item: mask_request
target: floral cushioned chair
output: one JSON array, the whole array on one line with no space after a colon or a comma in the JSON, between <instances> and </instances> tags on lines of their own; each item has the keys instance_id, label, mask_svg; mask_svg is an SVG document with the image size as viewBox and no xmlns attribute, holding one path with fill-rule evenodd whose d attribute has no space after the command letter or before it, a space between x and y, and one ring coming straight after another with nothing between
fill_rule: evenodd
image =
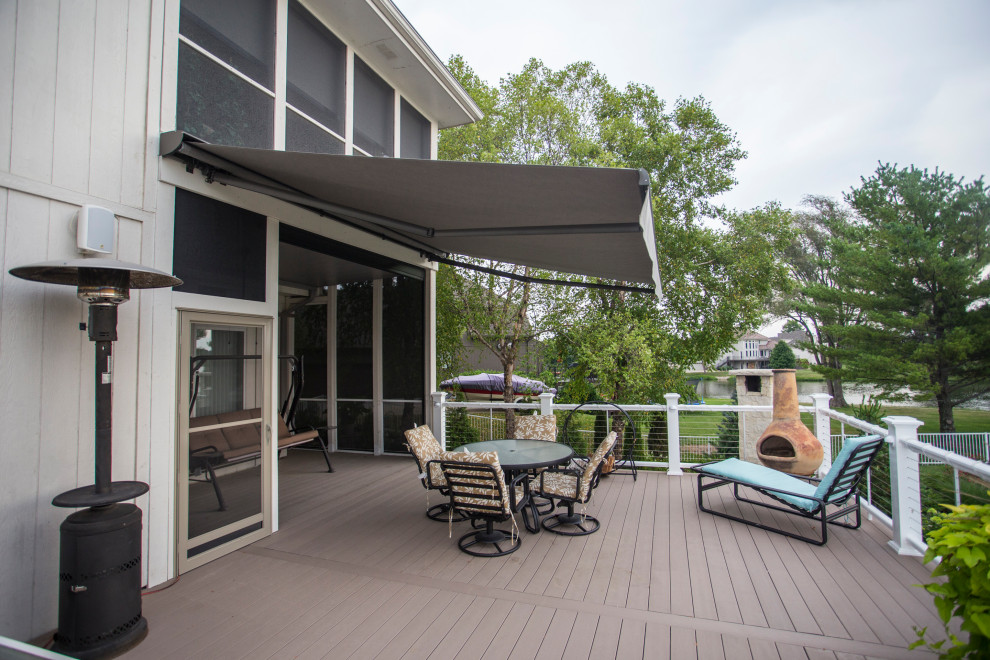
<instances>
[{"instance_id":1,"label":"floral cushioned chair","mask_svg":"<svg viewBox=\"0 0 990 660\"><path fill-rule=\"evenodd\" d=\"M555 415L535 415L517 415L515 422L515 438L520 439L534 439L552 442L557 442L557 421ZM539 513L544 514L550 513L553 509L553 503L543 498L539 498L537 502ZM542 467L534 472L534 476L543 471Z\"/></svg>"},{"instance_id":2,"label":"floral cushioned chair","mask_svg":"<svg viewBox=\"0 0 990 660\"><path fill-rule=\"evenodd\" d=\"M405 431L406 447L416 461L420 479L422 484L427 490L437 490L444 496L448 496L447 483L438 463L433 462L452 453L445 452L433 434L429 426L422 425L415 428ZM443 522L450 520L450 503L446 501L429 507L429 495L427 492L427 502L428 508L426 514L430 519ZM463 515L457 514L451 519L455 522L467 520Z\"/></svg>"},{"instance_id":3,"label":"floral cushioned chair","mask_svg":"<svg viewBox=\"0 0 990 660\"><path fill-rule=\"evenodd\" d=\"M574 507L575 503L585 504L589 501L591 494L599 479L605 459L614 449L617 439L616 432L610 432L592 455L583 469L573 469L558 471L545 471L540 474L536 494L566 504L567 512L544 518L541 524L545 530L559 534L574 536L592 534L600 528L600 522L595 518L584 513L575 514Z\"/></svg>"},{"instance_id":4,"label":"floral cushioned chair","mask_svg":"<svg viewBox=\"0 0 990 660\"><path fill-rule=\"evenodd\" d=\"M517 550L520 544L518 529L513 514L529 503L529 474L521 473L507 485L496 452L447 452L441 458L431 462L430 466L436 465L440 468L446 481L450 499L451 515L458 512L474 521L484 521L485 527L466 534L458 539L458 547L467 554L486 557L504 556ZM494 523L512 520L512 530L494 529ZM490 547L487 551L473 548L479 544Z\"/></svg>"},{"instance_id":5,"label":"floral cushioned chair","mask_svg":"<svg viewBox=\"0 0 990 660\"><path fill-rule=\"evenodd\" d=\"M516 417L515 424L515 438L536 439L555 442L557 438L557 425L555 415L522 415Z\"/></svg>"}]
</instances>

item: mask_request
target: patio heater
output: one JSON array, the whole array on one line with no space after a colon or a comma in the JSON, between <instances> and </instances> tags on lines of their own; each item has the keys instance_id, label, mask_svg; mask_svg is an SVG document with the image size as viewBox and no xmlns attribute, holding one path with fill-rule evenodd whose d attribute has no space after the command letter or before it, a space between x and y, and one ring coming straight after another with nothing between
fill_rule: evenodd
<instances>
[{"instance_id":1,"label":"patio heater","mask_svg":"<svg viewBox=\"0 0 990 660\"><path fill-rule=\"evenodd\" d=\"M136 264L100 258L38 263L11 269L9 273L20 278L41 282L77 286L77 298L89 304L88 336L95 344L95 484L60 493L51 502L58 507L84 509L69 515L60 526L59 615L54 651L79 658L99 658L117 654L141 641L148 628L141 612L141 539L142 511L136 506L127 502L149 491L149 485L135 481L111 481L112 362L112 344L117 338L117 306L129 300L129 289L168 287L180 285L182 281L166 273Z\"/></svg>"}]
</instances>

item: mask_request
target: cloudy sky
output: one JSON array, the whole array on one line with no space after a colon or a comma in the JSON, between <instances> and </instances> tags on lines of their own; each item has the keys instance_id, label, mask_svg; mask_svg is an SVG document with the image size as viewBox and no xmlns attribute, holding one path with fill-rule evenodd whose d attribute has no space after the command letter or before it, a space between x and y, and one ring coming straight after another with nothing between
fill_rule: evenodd
<instances>
[{"instance_id":1,"label":"cloudy sky","mask_svg":"<svg viewBox=\"0 0 990 660\"><path fill-rule=\"evenodd\" d=\"M839 196L875 170L878 161L941 169L972 180L990 171L990 0L773 0L499 0L393 0L442 60L458 52L489 85L518 70L533 56L555 69L579 60L590 60L617 87L631 81L652 86L664 100L704 95L719 118L735 132L749 157L737 166L738 185L722 198L731 208L748 209L774 199L794 209L806 193Z\"/></svg>"}]
</instances>

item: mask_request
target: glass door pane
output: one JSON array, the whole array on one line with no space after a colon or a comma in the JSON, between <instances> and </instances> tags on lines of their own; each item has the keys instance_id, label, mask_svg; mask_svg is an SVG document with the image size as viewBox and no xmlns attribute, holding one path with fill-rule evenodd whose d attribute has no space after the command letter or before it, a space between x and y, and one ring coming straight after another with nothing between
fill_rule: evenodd
<instances>
[{"instance_id":1,"label":"glass door pane","mask_svg":"<svg viewBox=\"0 0 990 660\"><path fill-rule=\"evenodd\" d=\"M180 403L182 418L180 422L180 570L185 570L248 543L265 534L268 529L270 456L270 391L271 383L270 322L234 324L209 320L209 315L184 314L182 324Z\"/></svg>"}]
</instances>

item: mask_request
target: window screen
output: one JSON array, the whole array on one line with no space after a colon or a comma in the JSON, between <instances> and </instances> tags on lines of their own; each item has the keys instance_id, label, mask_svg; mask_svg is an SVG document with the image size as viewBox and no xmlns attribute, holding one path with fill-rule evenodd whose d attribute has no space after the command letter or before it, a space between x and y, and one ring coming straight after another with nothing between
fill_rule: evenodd
<instances>
[{"instance_id":1,"label":"window screen","mask_svg":"<svg viewBox=\"0 0 990 660\"><path fill-rule=\"evenodd\" d=\"M229 71L210 60L186 44L180 42L177 99L176 127L208 142L216 144L271 149L273 145L274 99Z\"/></svg>"},{"instance_id":2,"label":"window screen","mask_svg":"<svg viewBox=\"0 0 990 660\"><path fill-rule=\"evenodd\" d=\"M180 33L218 58L270 90L274 88L275 36L275 24L276 4L275 0L182 0L180 15Z\"/></svg>"},{"instance_id":3,"label":"window screen","mask_svg":"<svg viewBox=\"0 0 990 660\"><path fill-rule=\"evenodd\" d=\"M354 144L373 156L393 156L394 122L394 96L392 88L359 59L355 57L354 64Z\"/></svg>"},{"instance_id":4,"label":"window screen","mask_svg":"<svg viewBox=\"0 0 990 660\"><path fill-rule=\"evenodd\" d=\"M286 111L286 150L290 151L342 155L346 152L344 142L291 110Z\"/></svg>"},{"instance_id":5,"label":"window screen","mask_svg":"<svg viewBox=\"0 0 990 660\"><path fill-rule=\"evenodd\" d=\"M258 301L265 301L265 280L267 221L265 216L176 188L173 252L173 273L184 282L176 291Z\"/></svg>"},{"instance_id":6,"label":"window screen","mask_svg":"<svg viewBox=\"0 0 990 660\"><path fill-rule=\"evenodd\" d=\"M297 2L293 1L289 4L287 58L287 100L291 105L340 135L344 132L346 60L346 49L344 44Z\"/></svg>"},{"instance_id":7,"label":"window screen","mask_svg":"<svg viewBox=\"0 0 990 660\"><path fill-rule=\"evenodd\" d=\"M431 142L430 138L431 128L431 123L403 99L401 103L400 122L400 157L405 158L430 159L431 154Z\"/></svg>"}]
</instances>

